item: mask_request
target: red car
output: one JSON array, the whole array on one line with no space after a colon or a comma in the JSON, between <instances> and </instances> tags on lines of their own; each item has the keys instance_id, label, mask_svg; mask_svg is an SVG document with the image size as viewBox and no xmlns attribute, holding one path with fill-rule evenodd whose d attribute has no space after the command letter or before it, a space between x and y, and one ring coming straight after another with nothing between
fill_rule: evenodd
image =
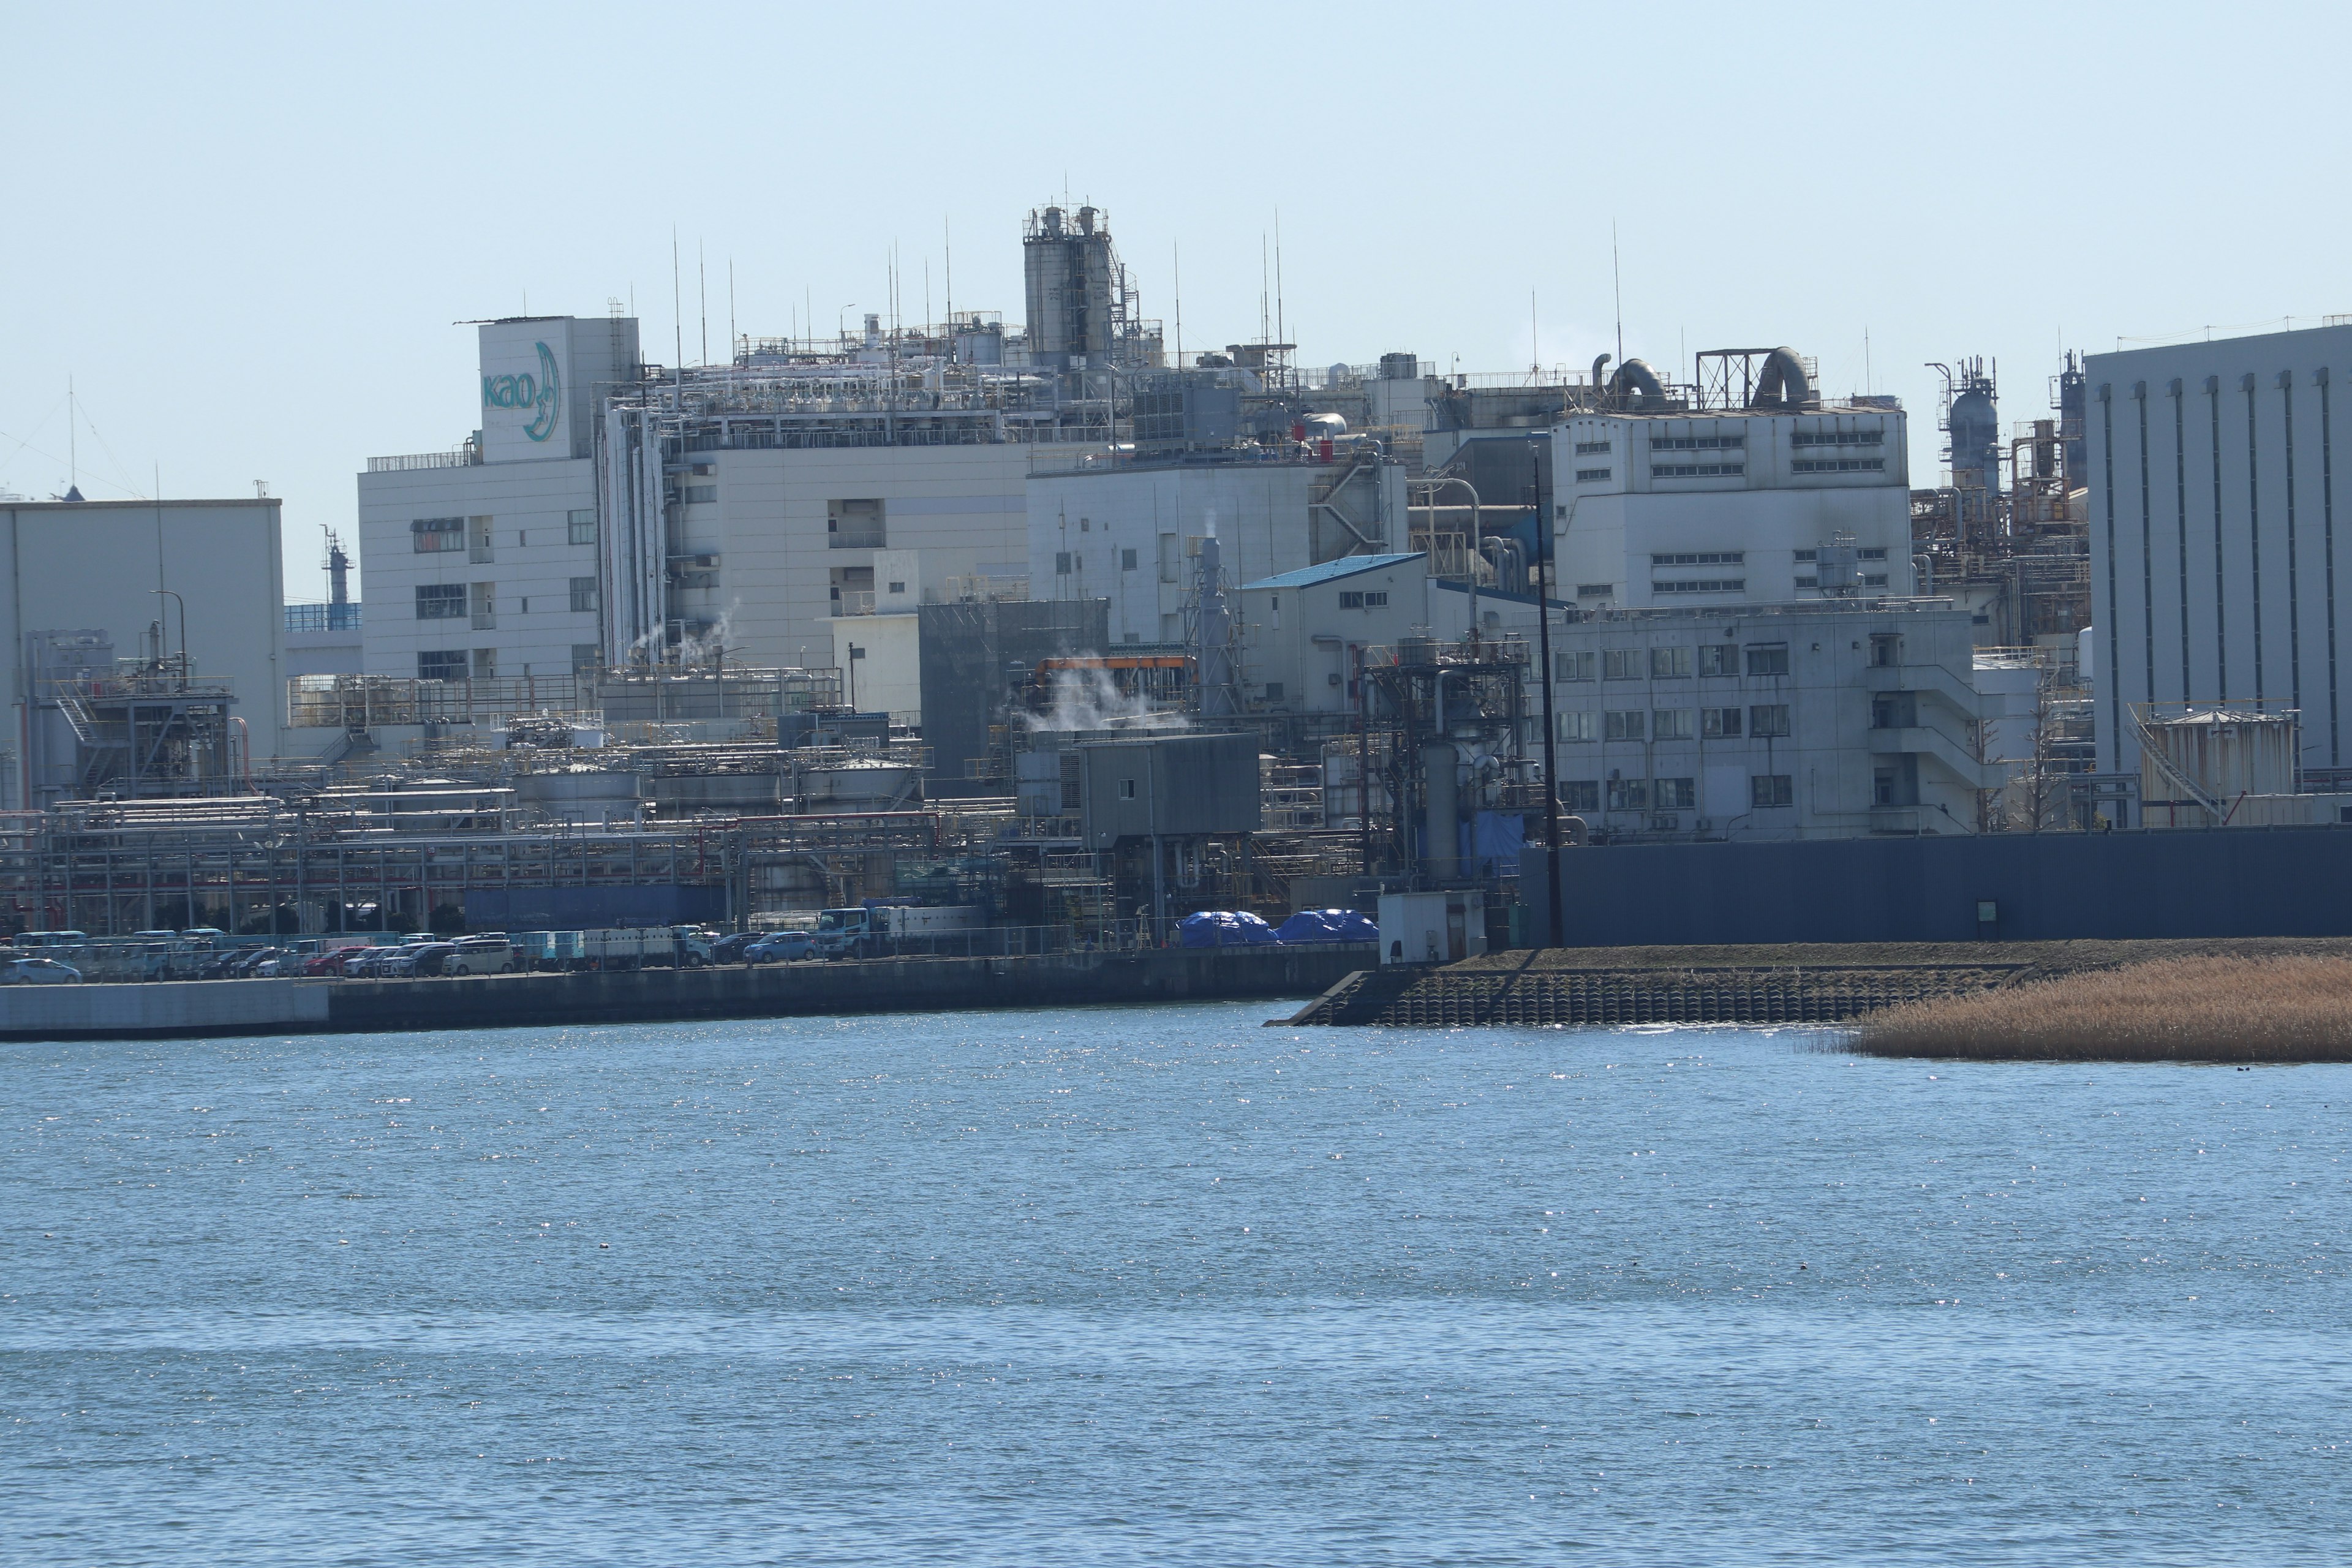
<instances>
[{"instance_id":1,"label":"red car","mask_svg":"<svg viewBox=\"0 0 2352 1568\"><path fill-rule=\"evenodd\" d=\"M345 964L355 955L367 950L365 944L356 944L326 951L313 957L305 963L302 973L309 976L341 976Z\"/></svg>"}]
</instances>

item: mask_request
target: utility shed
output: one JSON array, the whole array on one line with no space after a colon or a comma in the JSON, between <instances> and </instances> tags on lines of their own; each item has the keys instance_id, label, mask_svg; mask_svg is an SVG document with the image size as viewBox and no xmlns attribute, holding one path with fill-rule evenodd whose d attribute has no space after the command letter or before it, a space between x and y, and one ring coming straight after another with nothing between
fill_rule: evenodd
<instances>
[{"instance_id":1,"label":"utility shed","mask_svg":"<svg viewBox=\"0 0 2352 1568\"><path fill-rule=\"evenodd\" d=\"M1129 839L1247 834L1261 826L1258 742L1255 735L1176 733L1080 744L1082 834L1088 848L1105 850Z\"/></svg>"}]
</instances>

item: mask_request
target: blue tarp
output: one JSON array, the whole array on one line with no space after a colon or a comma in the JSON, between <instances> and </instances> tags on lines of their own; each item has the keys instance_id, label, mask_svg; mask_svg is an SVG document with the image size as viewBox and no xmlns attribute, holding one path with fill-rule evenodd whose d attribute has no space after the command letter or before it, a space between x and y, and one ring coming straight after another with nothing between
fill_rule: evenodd
<instances>
[{"instance_id":1,"label":"blue tarp","mask_svg":"<svg viewBox=\"0 0 2352 1568\"><path fill-rule=\"evenodd\" d=\"M1281 942L1378 942L1378 924L1370 917L1354 910L1327 909L1294 912L1275 932L1275 940Z\"/></svg>"},{"instance_id":2,"label":"blue tarp","mask_svg":"<svg viewBox=\"0 0 2352 1568\"><path fill-rule=\"evenodd\" d=\"M1244 911L1201 911L1186 916L1179 922L1180 945L1186 948L1268 944L1276 941L1275 932L1261 917Z\"/></svg>"}]
</instances>

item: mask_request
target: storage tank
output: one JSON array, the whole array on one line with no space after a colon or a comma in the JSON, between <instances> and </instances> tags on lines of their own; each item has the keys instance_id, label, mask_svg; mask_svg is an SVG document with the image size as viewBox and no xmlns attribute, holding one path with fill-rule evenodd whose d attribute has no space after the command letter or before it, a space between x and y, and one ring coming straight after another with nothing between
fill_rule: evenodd
<instances>
[{"instance_id":1,"label":"storage tank","mask_svg":"<svg viewBox=\"0 0 2352 1568\"><path fill-rule=\"evenodd\" d=\"M2000 438L1995 381L1983 370L1983 360L1962 362L1948 419L1954 487L1998 492L2000 489Z\"/></svg>"},{"instance_id":2,"label":"storage tank","mask_svg":"<svg viewBox=\"0 0 2352 1568\"><path fill-rule=\"evenodd\" d=\"M2255 714L2215 710L2175 719L2150 721L2142 727L2141 794L2146 802L2179 801L2183 794L2149 753L2158 753L2203 795L2226 805L2242 796L2284 795L2295 792L2299 721L2294 714Z\"/></svg>"}]
</instances>

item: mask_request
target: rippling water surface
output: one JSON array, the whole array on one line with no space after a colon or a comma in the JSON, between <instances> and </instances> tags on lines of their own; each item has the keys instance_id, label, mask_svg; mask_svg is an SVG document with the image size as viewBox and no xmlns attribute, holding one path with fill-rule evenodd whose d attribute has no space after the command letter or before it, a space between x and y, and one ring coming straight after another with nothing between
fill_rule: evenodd
<instances>
[{"instance_id":1,"label":"rippling water surface","mask_svg":"<svg viewBox=\"0 0 2352 1568\"><path fill-rule=\"evenodd\" d=\"M20 1563L2341 1563L2352 1550L2352 1298L2345 1280L2352 1069L1984 1067L1851 1059L1797 1034L1728 1030L1433 1032L1269 1029L1257 1005L0 1049L0 1557Z\"/></svg>"}]
</instances>

